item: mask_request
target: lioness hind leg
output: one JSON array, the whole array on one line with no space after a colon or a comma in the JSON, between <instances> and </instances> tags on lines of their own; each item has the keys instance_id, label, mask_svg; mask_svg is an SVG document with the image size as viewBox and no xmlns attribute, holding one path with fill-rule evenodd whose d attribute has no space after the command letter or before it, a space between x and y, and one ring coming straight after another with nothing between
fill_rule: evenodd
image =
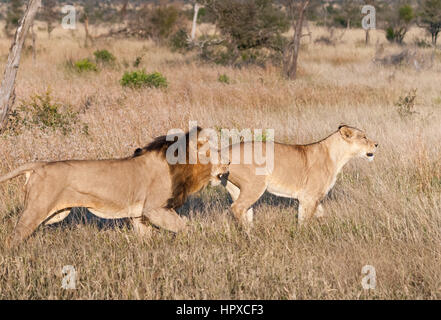
<instances>
[{"instance_id":1,"label":"lioness hind leg","mask_svg":"<svg viewBox=\"0 0 441 320\"><path fill-rule=\"evenodd\" d=\"M186 228L186 224L185 220L178 215L173 209L160 208L158 209L154 209L143 213L144 216L153 224L157 226L165 229L172 232L176 233L185 229Z\"/></svg>"}]
</instances>

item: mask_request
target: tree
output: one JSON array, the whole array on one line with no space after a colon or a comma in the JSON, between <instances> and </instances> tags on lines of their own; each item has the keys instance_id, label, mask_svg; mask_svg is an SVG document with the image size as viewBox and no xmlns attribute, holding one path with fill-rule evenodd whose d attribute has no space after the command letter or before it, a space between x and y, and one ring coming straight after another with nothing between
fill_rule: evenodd
<instances>
[{"instance_id":1,"label":"tree","mask_svg":"<svg viewBox=\"0 0 441 320\"><path fill-rule=\"evenodd\" d=\"M355 0L340 0L338 4L339 4L338 8L336 9L334 19L334 23L338 24L347 28L348 30L351 26L351 23L356 25L356 19L360 17L360 5L359 1Z\"/></svg>"},{"instance_id":2,"label":"tree","mask_svg":"<svg viewBox=\"0 0 441 320\"><path fill-rule=\"evenodd\" d=\"M397 43L402 44L405 36L415 16L413 9L409 4L402 4L401 1L396 1L391 4L391 8L387 12L386 16L383 17L385 24L386 37L388 41Z\"/></svg>"},{"instance_id":3,"label":"tree","mask_svg":"<svg viewBox=\"0 0 441 320\"><path fill-rule=\"evenodd\" d=\"M46 22L47 26L48 37L50 40L51 36L51 33L55 27L53 23L57 20L58 16L56 9L57 0L42 0L42 7L41 11L40 18Z\"/></svg>"},{"instance_id":4,"label":"tree","mask_svg":"<svg viewBox=\"0 0 441 320\"><path fill-rule=\"evenodd\" d=\"M143 38L151 38L159 43L169 39L169 37L182 27L183 23L182 21L183 15L180 6L177 4L163 4L156 6L146 4L139 10L137 10L135 14L129 21L128 29L130 30L130 33Z\"/></svg>"},{"instance_id":5,"label":"tree","mask_svg":"<svg viewBox=\"0 0 441 320\"><path fill-rule=\"evenodd\" d=\"M22 11L23 4L22 0L10 0L7 9L6 17L5 32L8 37L13 35L12 34L13 30L15 30L19 24L20 19L23 15L23 9Z\"/></svg>"},{"instance_id":6,"label":"tree","mask_svg":"<svg viewBox=\"0 0 441 320\"><path fill-rule=\"evenodd\" d=\"M289 23L285 14L279 7L275 6L273 0L207 0L203 2L207 11L207 15L214 17L214 21L221 34L221 41L216 41L216 45L221 45L226 49L222 54L222 63L231 64L236 64L239 58L255 56L255 52L250 52L264 48L279 52L283 52L283 39L282 34L289 29Z\"/></svg>"},{"instance_id":7,"label":"tree","mask_svg":"<svg viewBox=\"0 0 441 320\"><path fill-rule=\"evenodd\" d=\"M420 2L420 9L417 16L417 25L422 28L426 29L431 36L432 40L432 44L436 47L437 39L439 34L441 30L441 0L424 0Z\"/></svg>"},{"instance_id":8,"label":"tree","mask_svg":"<svg viewBox=\"0 0 441 320\"><path fill-rule=\"evenodd\" d=\"M4 127L6 123L9 110L14 101L15 95L14 93L15 89L15 81L20 61L22 48L28 31L33 22L38 9L41 4L41 0L30 0L23 17L20 22L15 34L14 40L10 49L2 83L0 89L0 129Z\"/></svg>"},{"instance_id":9,"label":"tree","mask_svg":"<svg viewBox=\"0 0 441 320\"><path fill-rule=\"evenodd\" d=\"M305 12L309 4L310 0L287 0L286 5L289 17L291 21L292 27L294 31L293 37L284 50L284 54L283 69L285 76L289 79L295 79L297 75L297 63L299 54L300 46L300 41L302 36L302 32L303 24L305 16Z\"/></svg>"},{"instance_id":10,"label":"tree","mask_svg":"<svg viewBox=\"0 0 441 320\"><path fill-rule=\"evenodd\" d=\"M199 3L196 1L194 4L194 12L192 25L191 34L191 40L194 41L195 39L197 23L197 20L200 7Z\"/></svg>"}]
</instances>

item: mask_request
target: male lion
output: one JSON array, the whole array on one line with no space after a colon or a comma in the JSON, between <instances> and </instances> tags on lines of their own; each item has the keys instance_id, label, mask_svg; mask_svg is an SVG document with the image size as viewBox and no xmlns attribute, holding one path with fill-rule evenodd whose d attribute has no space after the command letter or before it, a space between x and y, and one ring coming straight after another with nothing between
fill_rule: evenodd
<instances>
[{"instance_id":1,"label":"male lion","mask_svg":"<svg viewBox=\"0 0 441 320\"><path fill-rule=\"evenodd\" d=\"M148 230L148 226L144 224L143 218L155 225L176 233L185 227L185 222L174 210L185 202L187 196L200 190L210 182L218 185L220 176L228 172L228 164L205 164L199 163L170 165L166 158L167 148L176 142L167 140L167 136L161 136L142 149L137 150L134 155L128 158L111 160L72 160L52 162L40 162L27 164L0 178L0 183L26 173L24 210L8 245L15 246L28 237L41 223L52 224L64 220L72 207L85 207L99 217L108 219L121 218L131 218L135 231L142 234ZM186 159L188 159L191 146L188 132L185 137L186 149ZM205 136L199 135L196 145L197 149L209 139ZM219 151L208 148L204 155ZM203 130L198 127L197 133Z\"/></svg>"},{"instance_id":2,"label":"male lion","mask_svg":"<svg viewBox=\"0 0 441 320\"><path fill-rule=\"evenodd\" d=\"M372 161L378 144L368 139L363 131L345 125L339 127L337 131L321 141L305 145L290 145L274 143L274 168L272 172L264 175L256 175L256 170L259 166L254 163L244 165L243 160L239 164L231 163L229 174L226 183L226 187L233 199L232 210L238 220L248 226L252 224L253 216L253 211L251 207L262 195L266 190L274 195L299 199L299 209L298 220L300 224L314 215L318 217L323 215L323 208L320 202L334 185L338 174L344 165L351 159L355 157L363 157ZM240 148L241 157L246 148L245 144L254 142L247 142L234 145L230 148L230 154Z\"/></svg>"}]
</instances>

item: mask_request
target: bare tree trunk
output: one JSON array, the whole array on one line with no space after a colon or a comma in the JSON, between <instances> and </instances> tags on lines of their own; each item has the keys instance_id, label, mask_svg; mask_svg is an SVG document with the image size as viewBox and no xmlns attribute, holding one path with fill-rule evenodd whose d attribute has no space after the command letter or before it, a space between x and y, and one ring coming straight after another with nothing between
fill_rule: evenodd
<instances>
[{"instance_id":1,"label":"bare tree trunk","mask_svg":"<svg viewBox=\"0 0 441 320\"><path fill-rule=\"evenodd\" d=\"M89 25L88 16L86 15L84 20L85 36L85 46L87 49L88 45L88 41L90 38L89 31L89 27L88 29Z\"/></svg>"},{"instance_id":2,"label":"bare tree trunk","mask_svg":"<svg viewBox=\"0 0 441 320\"><path fill-rule=\"evenodd\" d=\"M36 35L34 31L34 22L31 27L32 41L32 52L33 64L35 67L36 63Z\"/></svg>"},{"instance_id":3,"label":"bare tree trunk","mask_svg":"<svg viewBox=\"0 0 441 320\"><path fill-rule=\"evenodd\" d=\"M196 35L197 21L198 14L200 7L198 3L196 2L194 6L194 14L192 26L191 35L191 40L194 40Z\"/></svg>"},{"instance_id":4,"label":"bare tree trunk","mask_svg":"<svg viewBox=\"0 0 441 320\"><path fill-rule=\"evenodd\" d=\"M120 13L120 17L121 23L123 23L127 13L127 9L129 0L125 0L121 9Z\"/></svg>"},{"instance_id":5,"label":"bare tree trunk","mask_svg":"<svg viewBox=\"0 0 441 320\"><path fill-rule=\"evenodd\" d=\"M299 4L297 12L297 19L294 19L295 11L293 3L293 0L290 1L294 31L293 39L288 46L285 52L284 63L284 71L287 78L292 80L296 79L297 71L297 64L300 46L300 42L302 35L302 30L304 17L306 9L309 4L309 0L304 0Z\"/></svg>"},{"instance_id":6,"label":"bare tree trunk","mask_svg":"<svg viewBox=\"0 0 441 320\"><path fill-rule=\"evenodd\" d=\"M5 126L9 109L13 105L15 97L15 80L19 66L22 48L28 31L33 22L38 9L41 5L41 0L30 0L26 10L15 33L14 40L11 46L3 78L0 89L0 130Z\"/></svg>"}]
</instances>

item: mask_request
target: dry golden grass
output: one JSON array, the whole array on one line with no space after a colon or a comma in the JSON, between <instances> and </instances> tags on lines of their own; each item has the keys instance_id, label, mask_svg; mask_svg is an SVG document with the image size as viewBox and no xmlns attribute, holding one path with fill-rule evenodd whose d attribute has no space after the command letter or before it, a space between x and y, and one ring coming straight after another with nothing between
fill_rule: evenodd
<instances>
[{"instance_id":1,"label":"dry golden grass","mask_svg":"<svg viewBox=\"0 0 441 320\"><path fill-rule=\"evenodd\" d=\"M228 209L231 201L222 188L210 188L190 200L179 212L190 216L190 231L174 236L161 230L155 230L151 238L141 239L124 225L102 227L96 222L63 223L55 227L40 227L34 235L13 254L2 247L19 217L23 201L22 178L0 185L0 299L263 299L373 299L424 299L441 298L441 146L441 90L441 61L438 57L432 69L419 72L407 67L381 68L371 63L376 48L361 46L364 32L356 29L345 34L344 43L331 47L309 43L300 54L301 77L295 82L284 81L276 67L236 69L200 63L193 55L183 56L147 41L129 40L111 40L98 43L92 48L82 48L82 34L56 30L50 42L44 32L39 32L37 61L35 65L29 52L23 57L17 84L17 103L50 88L54 100L81 112L79 120L89 126L89 136L77 130L66 136L59 132L26 129L21 134L0 136L0 174L28 161L66 159L96 159L127 156L154 137L174 128L188 128L188 120L196 120L202 127L274 128L278 142L305 143L322 138L344 123L362 128L381 145L374 163L356 160L345 167L334 189L323 204L329 216L301 228L296 224L297 202L266 195L255 205L255 229L247 236L236 225ZM123 89L118 82L125 70L124 63L132 64L137 56L143 56L140 68L163 73L171 85L165 90L146 89L140 90ZM107 48L118 58L118 67L80 75L65 70L64 62L91 56L95 48ZM394 103L412 89L417 89L416 115L401 118ZM62 267L71 264L78 270L77 290L61 289ZM376 290L364 290L361 285L363 265L374 265L377 275ZM0 60L5 64L10 40L0 39ZM218 83L218 75L226 73L232 81L230 85ZM384 36L373 32L373 41ZM323 30L313 30L315 38Z\"/></svg>"}]
</instances>

